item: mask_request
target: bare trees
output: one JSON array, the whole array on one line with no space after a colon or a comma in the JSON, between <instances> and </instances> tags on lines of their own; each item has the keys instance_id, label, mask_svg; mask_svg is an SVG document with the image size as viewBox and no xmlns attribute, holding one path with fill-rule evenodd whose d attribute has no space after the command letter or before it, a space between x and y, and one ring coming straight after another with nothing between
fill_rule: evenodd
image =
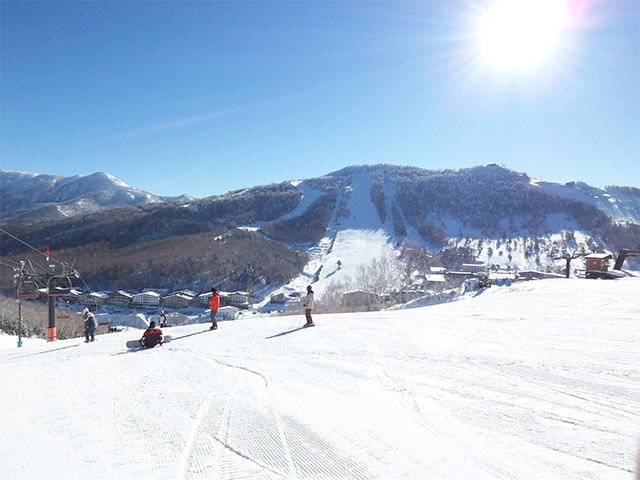
<instances>
[{"instance_id":1,"label":"bare trees","mask_svg":"<svg viewBox=\"0 0 640 480\"><path fill-rule=\"evenodd\" d=\"M353 282L350 277L346 277L345 281L337 281L333 280L326 286L322 295L314 304L315 311L319 313L341 313L347 311L345 300L344 293L353 290Z\"/></svg>"},{"instance_id":2,"label":"bare trees","mask_svg":"<svg viewBox=\"0 0 640 480\"><path fill-rule=\"evenodd\" d=\"M22 308L23 317L21 335L27 337L46 337L46 332L48 313L47 306L39 301L24 301ZM18 308L14 297L10 297L0 296L0 331L6 333L13 335L18 335ZM56 322L58 339L64 339L78 337L82 335L84 330L84 323L79 314L70 311L64 310L63 315L59 315Z\"/></svg>"},{"instance_id":3,"label":"bare trees","mask_svg":"<svg viewBox=\"0 0 640 480\"><path fill-rule=\"evenodd\" d=\"M322 312L336 312L353 311L365 309L370 310L377 310L390 299L389 293L402 287L407 276L405 264L388 248L383 248L379 257L375 258L368 264L362 264L357 267L357 274L355 280L348 276L342 281L332 281L328 285L317 303L317 311Z\"/></svg>"},{"instance_id":4,"label":"bare trees","mask_svg":"<svg viewBox=\"0 0 640 480\"><path fill-rule=\"evenodd\" d=\"M379 257L373 259L369 265L359 265L356 281L356 285L357 289L375 295L375 299L381 304L385 301L385 296L392 290L401 288L404 275L402 262L389 249L383 248Z\"/></svg>"}]
</instances>

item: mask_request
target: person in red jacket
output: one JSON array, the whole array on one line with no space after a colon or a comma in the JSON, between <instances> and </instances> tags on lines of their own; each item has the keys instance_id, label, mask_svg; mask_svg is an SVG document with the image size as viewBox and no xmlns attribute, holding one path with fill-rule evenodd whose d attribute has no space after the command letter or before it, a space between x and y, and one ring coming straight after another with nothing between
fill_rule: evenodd
<instances>
[{"instance_id":1,"label":"person in red jacket","mask_svg":"<svg viewBox=\"0 0 640 480\"><path fill-rule=\"evenodd\" d=\"M147 348L152 348L159 344L162 345L164 338L161 329L157 327L154 321L150 321L149 328L145 330L143 336L140 340L141 345Z\"/></svg>"},{"instance_id":2,"label":"person in red jacket","mask_svg":"<svg viewBox=\"0 0 640 480\"><path fill-rule=\"evenodd\" d=\"M210 329L213 330L217 329L216 315L218 311L220 302L219 294L216 288L212 288L211 291L212 295L210 299L209 298L210 313L212 325L211 325Z\"/></svg>"}]
</instances>

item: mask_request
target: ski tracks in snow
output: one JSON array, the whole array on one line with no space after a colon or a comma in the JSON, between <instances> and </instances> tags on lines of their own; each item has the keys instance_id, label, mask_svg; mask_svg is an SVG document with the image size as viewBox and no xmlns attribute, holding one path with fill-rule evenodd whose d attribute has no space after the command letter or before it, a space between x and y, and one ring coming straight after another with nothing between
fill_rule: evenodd
<instances>
[{"instance_id":1,"label":"ski tracks in snow","mask_svg":"<svg viewBox=\"0 0 640 480\"><path fill-rule=\"evenodd\" d=\"M346 425L338 429L339 423L323 421L322 416L309 415L309 406L292 407L291 395L298 394L282 388L291 388L290 379L282 383L278 377L264 372L280 372L279 359L284 355L297 354L287 350L288 336L268 338L270 332L258 328L241 356L228 361L224 354L201 350L184 351L193 362L216 378L194 412L190 430L183 435L183 446L176 463L176 478L181 480L219 478L228 480L253 479L307 479L364 480L389 478L412 480L446 478L436 474L434 470L408 455L399 453L396 445L390 445L377 434ZM194 380L185 378L191 385Z\"/></svg>"},{"instance_id":2,"label":"ski tracks in snow","mask_svg":"<svg viewBox=\"0 0 640 480\"><path fill-rule=\"evenodd\" d=\"M261 334L255 333L241 358L235 358L232 362L223 360L216 355L201 351L193 352L201 365L206 364L206 369L218 378L218 382L201 403L195 416L182 453L177 474L178 479L201 478L289 478L291 461L288 457L286 445L282 440L279 412L260 401L269 385L269 377L243 364Z\"/></svg>"}]
</instances>

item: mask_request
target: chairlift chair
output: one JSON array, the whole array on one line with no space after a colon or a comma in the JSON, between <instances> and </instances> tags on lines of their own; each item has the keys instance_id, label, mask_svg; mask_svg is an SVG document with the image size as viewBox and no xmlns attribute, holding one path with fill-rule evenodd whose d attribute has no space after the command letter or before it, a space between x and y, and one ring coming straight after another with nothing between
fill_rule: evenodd
<instances>
[{"instance_id":1,"label":"chairlift chair","mask_svg":"<svg viewBox=\"0 0 640 480\"><path fill-rule=\"evenodd\" d=\"M19 294L18 293L19 298L37 298L39 295L39 290L38 286L35 281L31 280L27 280L22 282Z\"/></svg>"}]
</instances>

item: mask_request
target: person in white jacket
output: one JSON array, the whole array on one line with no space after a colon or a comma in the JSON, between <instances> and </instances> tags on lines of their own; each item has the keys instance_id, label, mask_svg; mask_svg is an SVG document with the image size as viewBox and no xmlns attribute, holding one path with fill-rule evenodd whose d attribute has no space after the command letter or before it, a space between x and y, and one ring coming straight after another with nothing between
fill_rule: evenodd
<instances>
[{"instance_id":1,"label":"person in white jacket","mask_svg":"<svg viewBox=\"0 0 640 480\"><path fill-rule=\"evenodd\" d=\"M310 284L307 288L307 294L303 304L305 313L306 321L305 326L313 326L315 325L313 321L311 316L311 312L313 307L314 299L314 293Z\"/></svg>"}]
</instances>

